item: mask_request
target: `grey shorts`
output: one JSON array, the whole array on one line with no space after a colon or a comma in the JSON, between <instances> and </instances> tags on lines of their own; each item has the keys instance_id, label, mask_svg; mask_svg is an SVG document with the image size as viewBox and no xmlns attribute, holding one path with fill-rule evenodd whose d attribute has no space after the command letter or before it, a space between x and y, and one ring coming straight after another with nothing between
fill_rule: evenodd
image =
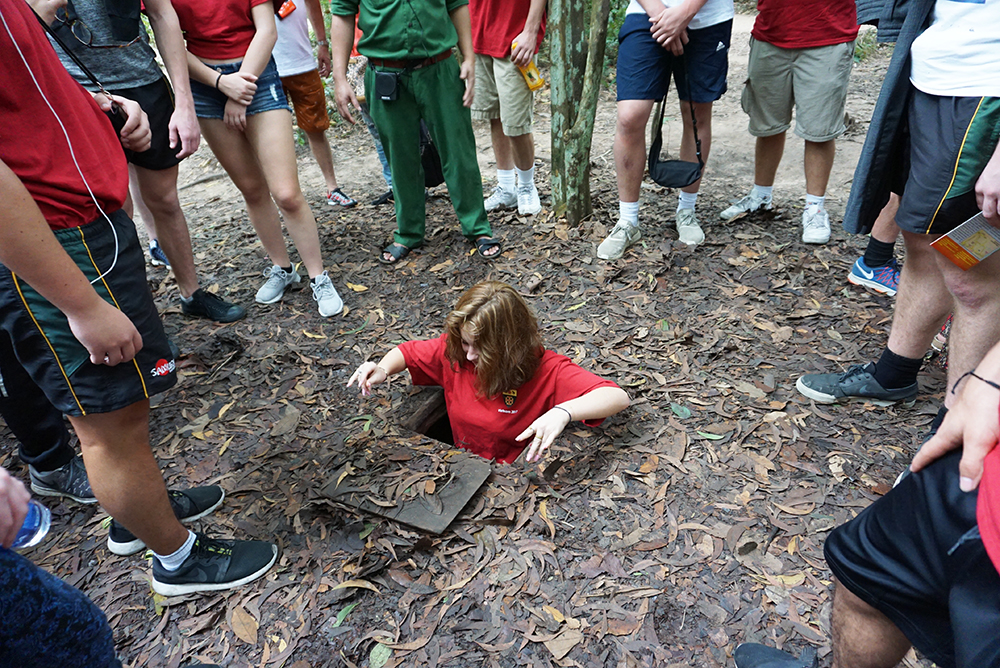
<instances>
[{"instance_id":1,"label":"grey shorts","mask_svg":"<svg viewBox=\"0 0 1000 668\"><path fill-rule=\"evenodd\" d=\"M834 139L845 131L844 114L848 84L853 62L854 42L802 49L785 49L751 38L748 74L741 100L743 109L749 116L749 131L752 136L765 137L780 134L790 129L794 107L796 123L795 134L808 141L823 142Z\"/></svg>"}]
</instances>

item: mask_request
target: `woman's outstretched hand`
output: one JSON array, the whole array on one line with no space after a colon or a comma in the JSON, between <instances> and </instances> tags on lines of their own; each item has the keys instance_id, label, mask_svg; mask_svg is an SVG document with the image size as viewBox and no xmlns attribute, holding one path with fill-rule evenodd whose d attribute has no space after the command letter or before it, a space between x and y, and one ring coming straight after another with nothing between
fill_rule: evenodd
<instances>
[{"instance_id":1,"label":"woman's outstretched hand","mask_svg":"<svg viewBox=\"0 0 1000 668\"><path fill-rule=\"evenodd\" d=\"M367 396L371 394L373 386L383 383L387 378L386 371L375 363L369 361L360 365L349 380L347 387L351 386L357 382L363 396Z\"/></svg>"},{"instance_id":2,"label":"woman's outstretched hand","mask_svg":"<svg viewBox=\"0 0 1000 668\"><path fill-rule=\"evenodd\" d=\"M514 440L521 441L533 437L526 455L527 462L536 462L542 460L545 453L555 440L562 432L570 421L570 414L565 408L554 407L538 418Z\"/></svg>"}]
</instances>

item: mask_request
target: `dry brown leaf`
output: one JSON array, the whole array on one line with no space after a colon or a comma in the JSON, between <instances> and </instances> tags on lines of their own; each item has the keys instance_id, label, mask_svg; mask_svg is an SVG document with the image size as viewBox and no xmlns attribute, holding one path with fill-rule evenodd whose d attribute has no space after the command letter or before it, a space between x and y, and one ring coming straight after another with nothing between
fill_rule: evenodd
<instances>
[{"instance_id":1,"label":"dry brown leaf","mask_svg":"<svg viewBox=\"0 0 1000 668\"><path fill-rule=\"evenodd\" d=\"M581 631L573 629L567 629L551 640L544 642L544 644L553 655L554 659L558 661L565 657L572 649L582 641L584 637Z\"/></svg>"},{"instance_id":2,"label":"dry brown leaf","mask_svg":"<svg viewBox=\"0 0 1000 668\"><path fill-rule=\"evenodd\" d=\"M232 611L231 625L233 632L238 638L251 645L256 647L258 630L259 626L257 620L241 606L236 606Z\"/></svg>"}]
</instances>

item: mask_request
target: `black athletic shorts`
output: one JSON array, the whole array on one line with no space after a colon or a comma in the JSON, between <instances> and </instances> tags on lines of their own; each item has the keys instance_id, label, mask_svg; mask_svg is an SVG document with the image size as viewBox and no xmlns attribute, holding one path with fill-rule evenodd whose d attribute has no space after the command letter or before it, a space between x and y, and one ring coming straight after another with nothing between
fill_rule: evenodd
<instances>
[{"instance_id":1,"label":"black athletic shorts","mask_svg":"<svg viewBox=\"0 0 1000 668\"><path fill-rule=\"evenodd\" d=\"M150 148L143 152L125 151L127 159L132 165L155 171L168 169L177 165L182 161L176 157L182 146L170 147L169 123L175 108L172 90L165 77L156 82L135 88L115 89L112 93L138 102L148 117L152 138Z\"/></svg>"},{"instance_id":2,"label":"black athletic shorts","mask_svg":"<svg viewBox=\"0 0 1000 668\"><path fill-rule=\"evenodd\" d=\"M836 577L847 589L891 619L917 649L941 668L987 668L1000 666L1000 576L986 552L976 522L977 493L960 492L958 467L961 451L948 454L919 473L906 475L894 489L863 511L858 517L834 530L825 543L825 559Z\"/></svg>"},{"instance_id":3,"label":"black athletic shorts","mask_svg":"<svg viewBox=\"0 0 1000 668\"><path fill-rule=\"evenodd\" d=\"M909 148L909 170L896 219L899 228L913 233L940 235L950 231L979 212L975 192L976 182L996 148L1000 134L1000 97L940 97L914 90L908 108Z\"/></svg>"},{"instance_id":4,"label":"black athletic shorts","mask_svg":"<svg viewBox=\"0 0 1000 668\"><path fill-rule=\"evenodd\" d=\"M54 231L58 240L89 281L105 275L92 284L98 294L127 315L142 337L143 347L133 360L113 367L91 364L89 353L71 332L66 317L54 306L38 294L22 279L0 264L0 327L9 334L17 359L57 409L72 416L109 412L123 408L167 389L176 382L175 363L146 279L144 254L132 222L123 210L109 214L114 228L102 217L84 226Z\"/></svg>"}]
</instances>

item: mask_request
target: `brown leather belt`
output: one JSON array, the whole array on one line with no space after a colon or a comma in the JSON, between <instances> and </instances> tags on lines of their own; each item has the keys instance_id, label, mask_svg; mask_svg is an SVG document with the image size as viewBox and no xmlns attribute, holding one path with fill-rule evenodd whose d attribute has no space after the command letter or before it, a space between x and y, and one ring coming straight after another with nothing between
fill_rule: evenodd
<instances>
[{"instance_id":1,"label":"brown leather belt","mask_svg":"<svg viewBox=\"0 0 1000 668\"><path fill-rule=\"evenodd\" d=\"M423 59L415 59L393 60L373 58L369 58L368 62L376 67L381 67L395 69L417 70L435 64L444 60L452 55L452 49L448 49L440 54Z\"/></svg>"}]
</instances>

